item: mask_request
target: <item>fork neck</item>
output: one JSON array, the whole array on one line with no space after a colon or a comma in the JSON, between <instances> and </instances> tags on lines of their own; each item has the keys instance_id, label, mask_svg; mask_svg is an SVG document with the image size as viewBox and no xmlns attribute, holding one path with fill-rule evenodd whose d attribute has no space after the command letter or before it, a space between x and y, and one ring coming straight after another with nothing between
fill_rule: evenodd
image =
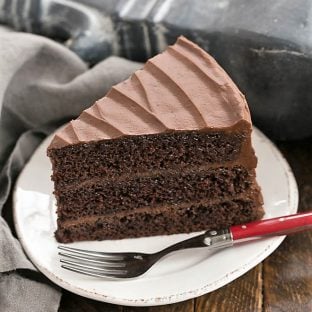
<instances>
[{"instance_id":1,"label":"fork neck","mask_svg":"<svg viewBox=\"0 0 312 312\"><path fill-rule=\"evenodd\" d=\"M161 256L170 252L176 251L178 250L192 248L209 247L213 249L228 247L233 245L233 239L231 233L228 229L223 229L221 230L212 230L188 239L177 243L166 248L158 253L157 254Z\"/></svg>"}]
</instances>

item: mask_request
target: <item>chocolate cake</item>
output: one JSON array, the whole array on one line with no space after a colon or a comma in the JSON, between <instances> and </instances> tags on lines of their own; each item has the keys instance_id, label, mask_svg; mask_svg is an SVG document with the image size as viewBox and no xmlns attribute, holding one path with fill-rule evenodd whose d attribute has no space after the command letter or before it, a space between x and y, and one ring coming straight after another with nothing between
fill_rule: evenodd
<instances>
[{"instance_id":1,"label":"chocolate cake","mask_svg":"<svg viewBox=\"0 0 312 312\"><path fill-rule=\"evenodd\" d=\"M114 86L106 95L56 134L48 149L53 168L54 193L57 201L57 224L56 239L63 243L84 240L114 239L180 233L223 228L261 218L263 213L261 192L255 178L256 157L251 144L252 127L249 110L245 98L225 72L209 54L185 38L181 36L174 45L168 47L166 51L148 60L143 69L136 72L127 80Z\"/></svg>"}]
</instances>

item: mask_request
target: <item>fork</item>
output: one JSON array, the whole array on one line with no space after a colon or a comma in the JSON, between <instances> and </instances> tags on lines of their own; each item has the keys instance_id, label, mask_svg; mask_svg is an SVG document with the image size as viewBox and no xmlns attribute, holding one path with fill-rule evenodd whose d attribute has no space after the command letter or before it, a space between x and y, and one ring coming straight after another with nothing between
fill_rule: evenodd
<instances>
[{"instance_id":1,"label":"fork","mask_svg":"<svg viewBox=\"0 0 312 312\"><path fill-rule=\"evenodd\" d=\"M257 221L240 225L232 226L227 229L217 230L211 230L186 240L177 243L155 253L127 252L103 252L86 250L74 248L62 245L58 246L60 257L61 267L68 270L78 273L95 277L106 278L131 278L139 276L143 274L147 271L160 259L171 252L189 248L205 247L211 249L217 249L229 247L238 242L270 236L280 235L284 235L305 230L312 228L312 212L301 213Z\"/></svg>"}]
</instances>

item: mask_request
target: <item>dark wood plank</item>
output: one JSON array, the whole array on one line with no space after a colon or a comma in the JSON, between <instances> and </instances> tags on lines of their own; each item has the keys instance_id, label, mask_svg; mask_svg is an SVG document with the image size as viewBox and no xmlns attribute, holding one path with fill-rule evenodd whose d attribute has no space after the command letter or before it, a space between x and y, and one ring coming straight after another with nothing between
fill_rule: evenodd
<instances>
[{"instance_id":1,"label":"dark wood plank","mask_svg":"<svg viewBox=\"0 0 312 312\"><path fill-rule=\"evenodd\" d=\"M194 312L194 300L190 300L186 301L170 305L157 306L151 307L125 307L123 308L123 312Z\"/></svg>"},{"instance_id":2,"label":"dark wood plank","mask_svg":"<svg viewBox=\"0 0 312 312\"><path fill-rule=\"evenodd\" d=\"M274 253L269 258L265 260L263 273L264 279L264 312L298 311L303 312L308 311L312 311L312 231L290 235ZM312 138L301 142L280 143L279 146L290 164L296 177L299 188L300 199L299 210L304 211L312 210Z\"/></svg>"},{"instance_id":3,"label":"dark wood plank","mask_svg":"<svg viewBox=\"0 0 312 312\"><path fill-rule=\"evenodd\" d=\"M236 312L258 312L262 311L262 263L257 266L246 274L227 285L213 292L195 299L195 312L201 312L205 311L214 312L229 312L227 311Z\"/></svg>"},{"instance_id":4,"label":"dark wood plank","mask_svg":"<svg viewBox=\"0 0 312 312\"><path fill-rule=\"evenodd\" d=\"M302 234L296 234L289 237L275 253L264 262L264 293L264 312L291 311L312 312L312 251L312 232L307 232Z\"/></svg>"},{"instance_id":5,"label":"dark wood plank","mask_svg":"<svg viewBox=\"0 0 312 312\"><path fill-rule=\"evenodd\" d=\"M122 307L120 306L110 304L96 301L79 296L64 290L63 289L63 294L60 305L59 312L122 312Z\"/></svg>"},{"instance_id":6,"label":"dark wood plank","mask_svg":"<svg viewBox=\"0 0 312 312\"><path fill-rule=\"evenodd\" d=\"M194 312L194 300L190 300L176 304L160 306L150 307L133 307L119 306L92 300L79 296L64 290L59 310L59 312L122 312L134 312L138 311L143 312Z\"/></svg>"}]
</instances>

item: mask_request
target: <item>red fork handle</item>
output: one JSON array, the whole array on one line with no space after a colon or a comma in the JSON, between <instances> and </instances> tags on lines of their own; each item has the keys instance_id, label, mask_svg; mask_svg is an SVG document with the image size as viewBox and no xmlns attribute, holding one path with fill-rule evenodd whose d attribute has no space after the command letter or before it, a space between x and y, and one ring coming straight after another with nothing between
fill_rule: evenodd
<instances>
[{"instance_id":1,"label":"red fork handle","mask_svg":"<svg viewBox=\"0 0 312 312\"><path fill-rule=\"evenodd\" d=\"M245 224L233 226L229 227L234 241L242 239L274 235L285 235L290 233L299 232L305 230L309 228L312 229L312 211L310 212L301 213L279 217L270 219L266 219Z\"/></svg>"}]
</instances>

